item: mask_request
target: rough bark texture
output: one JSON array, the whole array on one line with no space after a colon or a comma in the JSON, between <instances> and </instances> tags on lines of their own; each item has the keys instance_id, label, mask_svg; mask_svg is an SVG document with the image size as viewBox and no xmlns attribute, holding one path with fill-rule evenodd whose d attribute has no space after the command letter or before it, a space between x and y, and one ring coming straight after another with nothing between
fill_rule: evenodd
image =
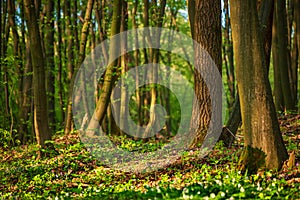
<instances>
[{"instance_id":1,"label":"rough bark texture","mask_svg":"<svg viewBox=\"0 0 300 200\"><path fill-rule=\"evenodd\" d=\"M221 2L218 0L212 0L208 1L204 0L195 1L195 12L193 28L192 30L194 30L193 39L201 45L203 49L207 51L210 55L221 73L222 60L221 55ZM196 69L194 73L195 90L195 94L198 99L199 105L194 105L192 116L192 123L196 121L199 125L196 129L196 137L191 147L195 147L197 145L202 143L207 133L209 122L210 124L211 108L211 104L210 97L207 86L204 81L199 72ZM195 59L195 65L201 66L203 61L199 59ZM195 49L195 58L199 58L200 49ZM190 13L190 19L193 19L192 13ZM190 7L193 4L189 4ZM189 10L193 10L191 7ZM195 127L192 124L191 127ZM194 109L198 107L199 109Z\"/></svg>"},{"instance_id":2,"label":"rough bark texture","mask_svg":"<svg viewBox=\"0 0 300 200\"><path fill-rule=\"evenodd\" d=\"M241 105L241 109L244 135L245 147L258 148L266 154L266 167L270 169L280 169L283 163L288 157L279 128L270 85L266 71L266 65L263 44L259 28L258 14L256 8L257 1L249 0L242 1L238 0L231 0L231 13L233 40L236 65L236 73L239 90L239 94ZM251 154L247 154L249 155L242 158L242 160L251 160ZM251 165L244 165L245 168L251 170Z\"/></svg>"}]
</instances>

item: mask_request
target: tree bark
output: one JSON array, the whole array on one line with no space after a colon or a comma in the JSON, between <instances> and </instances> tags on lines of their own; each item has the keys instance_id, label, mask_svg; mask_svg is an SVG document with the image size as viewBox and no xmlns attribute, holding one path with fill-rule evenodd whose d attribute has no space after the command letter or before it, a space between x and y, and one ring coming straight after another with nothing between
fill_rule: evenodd
<instances>
[{"instance_id":1,"label":"tree bark","mask_svg":"<svg viewBox=\"0 0 300 200\"><path fill-rule=\"evenodd\" d=\"M218 0L204 1L206 0L199 0L195 2L195 8L194 25L193 23L194 30L193 39L201 45L203 49L207 51L212 58L221 74L222 63L221 46L221 2ZM195 147L203 142L207 132L210 121L211 113L211 105L210 95L206 84L200 74L196 69L194 72L195 91L195 95L197 96L199 105L194 105L191 124L196 122L198 127L196 127L196 136L191 147ZM199 59L195 59L195 65L201 66L203 61ZM201 52L201 49L195 49L195 58L199 57L198 53ZM190 19L193 19L192 13L190 13ZM189 10L193 10L191 7ZM192 124L191 127L195 127ZM191 5L189 3L189 8ZM200 108L200 110L195 108Z\"/></svg>"},{"instance_id":2,"label":"tree bark","mask_svg":"<svg viewBox=\"0 0 300 200\"><path fill-rule=\"evenodd\" d=\"M265 164L268 169L280 169L283 163L288 157L280 131L272 96L270 84L268 78L263 43L259 28L258 14L256 9L257 1L253 0L247 0L243 1L235 0L231 0L231 14L233 41L236 65L236 73L238 84L243 126L245 148L259 149L266 155ZM252 159L251 154L246 154L246 156L241 157L242 169L252 171L251 166L248 161Z\"/></svg>"},{"instance_id":3,"label":"tree bark","mask_svg":"<svg viewBox=\"0 0 300 200\"><path fill-rule=\"evenodd\" d=\"M271 48L272 38L272 27L273 21L274 1L272 0L262 0L264 1L260 1L260 5L256 7L258 8L259 14L260 27L263 37L265 57L266 59L266 64L267 72L268 74L270 63ZM241 125L242 120L241 116L239 95L237 89L237 93L233 107L231 113L225 127L223 129L221 134L220 139L224 142L225 146L230 147L233 142L234 142L235 136L239 126ZM232 61L232 66L233 64L233 59ZM233 66L232 69L233 71Z\"/></svg>"}]
</instances>

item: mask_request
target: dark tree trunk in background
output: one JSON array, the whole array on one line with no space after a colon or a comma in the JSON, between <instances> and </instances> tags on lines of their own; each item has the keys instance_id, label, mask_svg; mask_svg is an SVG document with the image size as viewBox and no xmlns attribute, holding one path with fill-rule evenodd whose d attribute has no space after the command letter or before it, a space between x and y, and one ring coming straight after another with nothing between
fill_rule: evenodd
<instances>
[{"instance_id":1,"label":"dark tree trunk in background","mask_svg":"<svg viewBox=\"0 0 300 200\"><path fill-rule=\"evenodd\" d=\"M45 33L46 31L45 38L45 49L46 53L47 69L47 86L46 84L47 92L48 106L50 131L55 131L55 81L54 72L55 68L54 55L54 0L48 0L46 6Z\"/></svg>"},{"instance_id":2,"label":"dark tree trunk in background","mask_svg":"<svg viewBox=\"0 0 300 200\"><path fill-rule=\"evenodd\" d=\"M280 79L281 87L274 88L276 90L281 90L283 97L284 106L283 110L294 110L295 106L293 102L294 97L293 97L291 89L289 71L289 64L290 56L288 48L288 35L287 24L286 9L286 5L285 0L279 0L275 1L274 26L274 35L277 35L277 38L274 43L274 48L276 48L277 55L276 55L278 63L273 63L279 65L274 65L275 70L280 74ZM275 100L281 98L279 97L275 98ZM276 91L275 94L279 94Z\"/></svg>"}]
</instances>

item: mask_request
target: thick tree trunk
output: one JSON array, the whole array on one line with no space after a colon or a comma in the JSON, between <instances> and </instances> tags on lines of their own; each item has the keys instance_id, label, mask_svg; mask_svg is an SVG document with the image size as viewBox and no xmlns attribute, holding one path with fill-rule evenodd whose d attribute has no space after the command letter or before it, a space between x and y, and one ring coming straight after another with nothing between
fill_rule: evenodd
<instances>
[{"instance_id":1,"label":"thick tree trunk","mask_svg":"<svg viewBox=\"0 0 300 200\"><path fill-rule=\"evenodd\" d=\"M266 167L270 169L280 169L283 163L288 157L280 131L276 115L275 107L272 96L270 84L268 79L263 44L259 28L258 14L256 8L256 0L247 0L243 1L237 0L231 0L231 13L233 40L236 65L236 73L238 84L243 126L245 146L246 148L255 149L257 148L266 154L265 163ZM251 167L247 161L251 160L251 154L246 153L241 162L244 170L247 169L252 170Z\"/></svg>"},{"instance_id":2,"label":"thick tree trunk","mask_svg":"<svg viewBox=\"0 0 300 200\"><path fill-rule=\"evenodd\" d=\"M222 60L221 53L221 2L218 0L213 0L209 1L203 0L199 0L195 2L195 8L194 25L193 23L194 30L193 39L201 45L203 49L207 51L210 55L218 68L221 75ZM203 142L207 132L210 121L211 113L211 105L210 95L207 88L206 84L200 74L196 69L194 72L195 94L198 99L199 105L194 105L191 124L196 122L197 126L196 128L196 137L191 146L192 148ZM201 49L195 49L195 65L199 66L203 65L203 60L197 59L199 57L198 53L201 52ZM190 19L193 19L192 13L190 13ZM193 11L193 8L188 9ZM191 127L195 127L192 124ZM198 107L199 109L195 109Z\"/></svg>"},{"instance_id":3,"label":"thick tree trunk","mask_svg":"<svg viewBox=\"0 0 300 200\"><path fill-rule=\"evenodd\" d=\"M270 64L271 47L272 39L272 27L273 19L274 1L272 0L263 0L258 7L259 13L260 28L263 36L264 49L266 62L267 73L268 73ZM225 127L223 128L222 133L220 137L220 141L221 140L224 142L225 146L230 147L231 145L234 141L236 133L242 121L240 107L240 103L238 91L237 89L237 94L235 100L231 113ZM232 66L233 64L233 60L232 61ZM233 66L232 69L233 71ZM232 58L233 59L233 55Z\"/></svg>"}]
</instances>

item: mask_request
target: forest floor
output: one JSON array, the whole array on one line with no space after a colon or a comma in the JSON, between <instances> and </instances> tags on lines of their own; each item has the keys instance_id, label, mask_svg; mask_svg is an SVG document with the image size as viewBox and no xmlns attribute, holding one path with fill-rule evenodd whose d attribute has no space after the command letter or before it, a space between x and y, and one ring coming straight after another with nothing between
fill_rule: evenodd
<instances>
[{"instance_id":1,"label":"forest floor","mask_svg":"<svg viewBox=\"0 0 300 200\"><path fill-rule=\"evenodd\" d=\"M300 199L300 115L286 115L279 118L284 140L289 153L295 152L295 165L291 168L285 168L279 172L267 170L261 170L257 173L252 175L243 174L237 170L238 160L243 148L243 137L240 131L232 148L225 148L220 142L205 158L199 158L196 153L185 154L173 164L159 170L149 173L142 173L138 174L113 170L91 156L79 139L77 134L63 136L58 134L54 136L53 143L54 149L44 152L48 156L37 160L37 145L27 145L11 148L0 148L0 197L4 199L31 199L42 198L69 199L73 198L104 199L219 199ZM118 140L129 148L136 145L134 141L125 143L123 137ZM160 144L155 139L152 144Z\"/></svg>"}]
</instances>

